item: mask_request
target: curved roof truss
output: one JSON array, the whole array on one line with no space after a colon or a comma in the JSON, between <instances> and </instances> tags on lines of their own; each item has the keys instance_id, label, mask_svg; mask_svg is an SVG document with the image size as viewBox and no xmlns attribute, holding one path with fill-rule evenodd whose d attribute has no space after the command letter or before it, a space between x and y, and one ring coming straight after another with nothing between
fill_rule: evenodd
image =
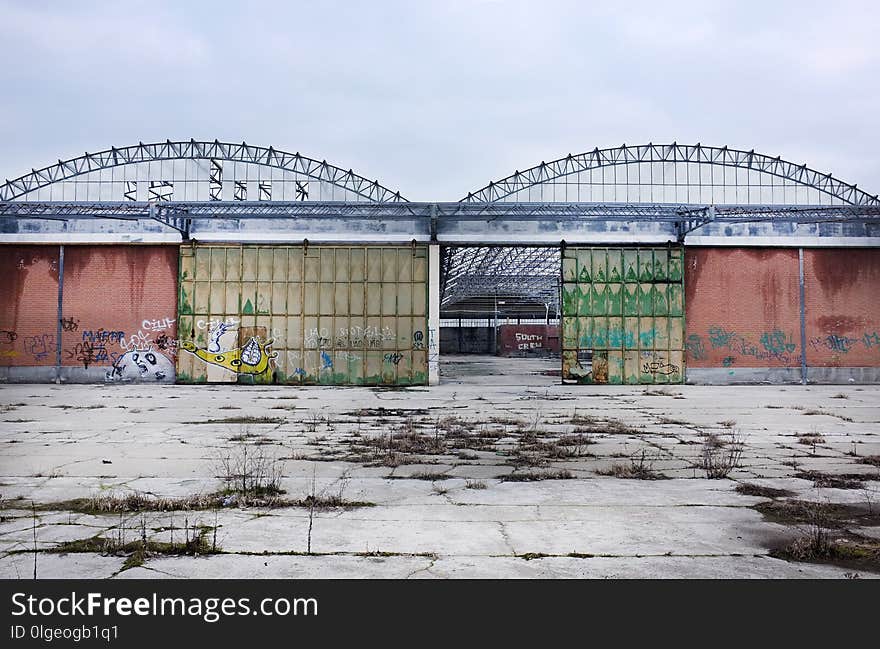
<instances>
[{"instance_id":1,"label":"curved roof truss","mask_svg":"<svg viewBox=\"0 0 880 649\"><path fill-rule=\"evenodd\" d=\"M548 163L543 162L525 171L519 171L467 195L462 201L483 202L521 200L518 195L531 188L542 185L563 184L568 177L585 172L629 165L639 165L657 163L680 163L741 169L776 178L791 185L810 188L833 203L868 205L880 203L878 196L869 194L828 174L775 157L749 151L713 146L669 144L650 144L599 149L577 155L571 154ZM751 194L746 193L746 201L704 200L659 199L659 202L681 202L711 203L734 202L757 203L778 202L774 200L751 200ZM626 185L651 186L659 183L652 177L644 180L640 177L634 180L626 179ZM735 175L731 187L749 188L748 173L741 182ZM676 175L669 181L664 177L661 184L684 186L683 179ZM686 180L687 184L703 185L703 177ZM563 200L594 200L590 198L566 196ZM628 197L623 199L603 197L599 200L624 201L630 202ZM708 184L717 188L718 184L713 178ZM809 201L794 200L786 202L802 204ZM728 185L727 180L723 175L721 184ZM624 184L615 177L613 184ZM648 202L658 202L652 195ZM647 202L638 198L636 202Z\"/></svg>"},{"instance_id":2,"label":"curved roof truss","mask_svg":"<svg viewBox=\"0 0 880 649\"><path fill-rule=\"evenodd\" d=\"M243 163L282 170L343 189L362 200L380 202L396 202L406 200L398 193L348 170L295 153L290 153L273 148L216 141L167 141L163 143L140 144L119 148L113 147L109 149L58 162L40 169L34 169L29 173L0 185L0 201L15 200L43 188L102 170L143 163L184 160L213 162L215 166L224 162ZM206 182L210 172L206 170Z\"/></svg>"}]
</instances>

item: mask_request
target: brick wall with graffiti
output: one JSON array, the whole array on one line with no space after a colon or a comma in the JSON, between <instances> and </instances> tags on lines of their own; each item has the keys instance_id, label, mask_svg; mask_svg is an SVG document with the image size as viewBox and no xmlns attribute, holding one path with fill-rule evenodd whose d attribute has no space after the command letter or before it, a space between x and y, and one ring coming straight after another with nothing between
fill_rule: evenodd
<instances>
[{"instance_id":1,"label":"brick wall with graffiti","mask_svg":"<svg viewBox=\"0 0 880 649\"><path fill-rule=\"evenodd\" d=\"M66 246L65 251L62 332L62 366L102 368L107 380L173 381L177 346L176 309L178 252L176 246Z\"/></svg>"},{"instance_id":2,"label":"brick wall with graffiti","mask_svg":"<svg viewBox=\"0 0 880 649\"><path fill-rule=\"evenodd\" d=\"M60 251L58 246L5 246L0 249L0 271L7 280L0 288L0 366L54 367L60 358L61 377L113 381L174 381L177 344L176 314L177 246L64 246L62 308L58 312Z\"/></svg>"},{"instance_id":3,"label":"brick wall with graffiti","mask_svg":"<svg viewBox=\"0 0 880 649\"><path fill-rule=\"evenodd\" d=\"M554 353L559 353L559 327L555 325L550 326L540 325L511 325L498 326L498 355L505 356L515 356L548 355Z\"/></svg>"},{"instance_id":4,"label":"brick wall with graffiti","mask_svg":"<svg viewBox=\"0 0 880 649\"><path fill-rule=\"evenodd\" d=\"M805 278L806 353L808 365L812 367L880 367L880 248L839 250L807 249L804 256Z\"/></svg>"},{"instance_id":5,"label":"brick wall with graffiti","mask_svg":"<svg viewBox=\"0 0 880 649\"><path fill-rule=\"evenodd\" d=\"M1 246L0 251L0 333L0 367L50 367L56 365L58 296L59 250L57 246Z\"/></svg>"},{"instance_id":6,"label":"brick wall with graffiti","mask_svg":"<svg viewBox=\"0 0 880 649\"><path fill-rule=\"evenodd\" d=\"M799 262L797 249L720 248L693 248L686 251L686 346L688 367L721 367L733 370L737 367L800 367L802 360L800 317ZM880 367L880 302L875 298L880 275L880 251L807 249L804 253L806 360L810 367Z\"/></svg>"}]
</instances>

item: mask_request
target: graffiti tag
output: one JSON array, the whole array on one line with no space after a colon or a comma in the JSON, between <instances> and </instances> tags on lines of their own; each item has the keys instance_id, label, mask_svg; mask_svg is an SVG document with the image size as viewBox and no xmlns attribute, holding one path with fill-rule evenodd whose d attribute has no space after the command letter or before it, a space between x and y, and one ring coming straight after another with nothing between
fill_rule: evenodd
<instances>
[{"instance_id":1,"label":"graffiti tag","mask_svg":"<svg viewBox=\"0 0 880 649\"><path fill-rule=\"evenodd\" d=\"M78 330L79 324L79 320L75 318L71 317L69 318L63 318L60 320L60 324L63 331L70 332L74 332Z\"/></svg>"},{"instance_id":2,"label":"graffiti tag","mask_svg":"<svg viewBox=\"0 0 880 649\"><path fill-rule=\"evenodd\" d=\"M170 328L176 321L176 319L167 317L160 319L144 319L142 322L142 330L151 331L155 332Z\"/></svg>"},{"instance_id":3,"label":"graffiti tag","mask_svg":"<svg viewBox=\"0 0 880 649\"><path fill-rule=\"evenodd\" d=\"M49 353L53 353L57 350L55 334L42 334L24 338L24 346L25 352L32 355L36 361L44 360L48 357Z\"/></svg>"}]
</instances>

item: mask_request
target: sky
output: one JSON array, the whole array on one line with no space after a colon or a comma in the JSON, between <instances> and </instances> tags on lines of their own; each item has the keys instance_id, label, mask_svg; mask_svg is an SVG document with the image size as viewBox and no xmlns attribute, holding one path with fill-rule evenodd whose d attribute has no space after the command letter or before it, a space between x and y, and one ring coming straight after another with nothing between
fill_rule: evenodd
<instances>
[{"instance_id":1,"label":"sky","mask_svg":"<svg viewBox=\"0 0 880 649\"><path fill-rule=\"evenodd\" d=\"M874 193L880 192L880 43L880 3L839 1L621 2L495 0L258 2L254 1L168 2L0 0L0 178L12 178L59 160L115 146L170 139L244 141L321 159L378 181L412 200L454 201L490 182L545 161L602 147L678 141L747 149L805 164Z\"/></svg>"}]
</instances>

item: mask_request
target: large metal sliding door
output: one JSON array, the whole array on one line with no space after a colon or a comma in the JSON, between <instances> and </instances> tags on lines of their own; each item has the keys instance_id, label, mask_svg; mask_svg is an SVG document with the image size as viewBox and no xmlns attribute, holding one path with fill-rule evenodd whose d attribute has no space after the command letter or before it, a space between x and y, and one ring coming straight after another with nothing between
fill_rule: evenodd
<instances>
[{"instance_id":1,"label":"large metal sliding door","mask_svg":"<svg viewBox=\"0 0 880 649\"><path fill-rule=\"evenodd\" d=\"M199 245L181 247L179 318L180 349L178 379L182 382L230 381L264 383L311 383L346 385L427 384L427 249L423 246L267 246Z\"/></svg>"},{"instance_id":2,"label":"large metal sliding door","mask_svg":"<svg viewBox=\"0 0 880 649\"><path fill-rule=\"evenodd\" d=\"M684 377L684 330L683 249L679 246L658 247L565 247L562 252L562 377L564 382L624 384L681 383Z\"/></svg>"}]
</instances>

